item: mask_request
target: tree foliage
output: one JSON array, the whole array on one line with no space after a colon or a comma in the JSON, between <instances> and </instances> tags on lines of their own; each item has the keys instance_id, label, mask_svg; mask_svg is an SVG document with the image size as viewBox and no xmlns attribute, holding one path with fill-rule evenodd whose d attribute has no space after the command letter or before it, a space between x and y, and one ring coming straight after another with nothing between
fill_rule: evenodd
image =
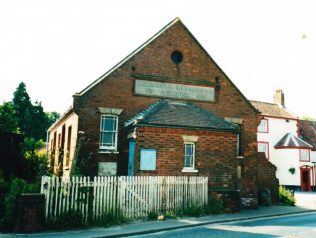
<instances>
[{"instance_id":1,"label":"tree foliage","mask_svg":"<svg viewBox=\"0 0 316 238\"><path fill-rule=\"evenodd\" d=\"M36 101L33 105L27 91L26 86L22 81L13 94L13 100L10 102L6 102L0 105L0 130L8 132L17 133L40 140L40 139L45 140L46 138L46 132L49 127L60 117L59 113L55 112L45 112L40 102Z\"/></svg>"},{"instance_id":2,"label":"tree foliage","mask_svg":"<svg viewBox=\"0 0 316 238\"><path fill-rule=\"evenodd\" d=\"M59 115L57 112L44 112L41 102L36 101L33 105L27 91L26 86L22 81L18 86L13 94L13 100L10 102L4 102L0 107L0 140L8 142L2 150L0 167L0 171L2 167L6 178L13 176L25 179L29 181L34 180L38 176L45 174L47 171L47 160L46 155L42 155L35 153L39 148L45 146L46 134L47 129L58 119ZM13 166L6 166L10 161L16 165L12 168L23 168L14 170L10 169ZM17 143L14 138L20 138L21 142Z\"/></svg>"},{"instance_id":3,"label":"tree foliage","mask_svg":"<svg viewBox=\"0 0 316 238\"><path fill-rule=\"evenodd\" d=\"M311 117L309 116L305 115L301 118L304 120L309 121L316 121L316 118Z\"/></svg>"},{"instance_id":4,"label":"tree foliage","mask_svg":"<svg viewBox=\"0 0 316 238\"><path fill-rule=\"evenodd\" d=\"M14 106L12 102L4 102L3 105L0 105L0 128L2 131L9 132L18 133L18 120L15 114Z\"/></svg>"}]
</instances>

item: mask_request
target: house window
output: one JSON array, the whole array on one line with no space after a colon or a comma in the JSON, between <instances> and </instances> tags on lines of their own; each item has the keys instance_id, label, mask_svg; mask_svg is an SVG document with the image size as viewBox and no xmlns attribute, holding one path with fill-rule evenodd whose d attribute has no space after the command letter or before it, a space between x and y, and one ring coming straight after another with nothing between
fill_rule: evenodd
<instances>
[{"instance_id":1,"label":"house window","mask_svg":"<svg viewBox=\"0 0 316 238\"><path fill-rule=\"evenodd\" d=\"M310 156L309 149L300 149L300 161L310 161L310 157L309 154Z\"/></svg>"},{"instance_id":2,"label":"house window","mask_svg":"<svg viewBox=\"0 0 316 238\"><path fill-rule=\"evenodd\" d=\"M269 143L267 142L258 142L258 152L262 152L265 153L266 158L269 159Z\"/></svg>"},{"instance_id":3,"label":"house window","mask_svg":"<svg viewBox=\"0 0 316 238\"><path fill-rule=\"evenodd\" d=\"M195 158L195 143L189 142L188 142L184 144L184 168L186 169L190 169L194 170Z\"/></svg>"},{"instance_id":4,"label":"house window","mask_svg":"<svg viewBox=\"0 0 316 238\"><path fill-rule=\"evenodd\" d=\"M118 117L113 115L103 115L101 116L100 127L100 149L109 150L117 150L117 135L118 121Z\"/></svg>"},{"instance_id":5,"label":"house window","mask_svg":"<svg viewBox=\"0 0 316 238\"><path fill-rule=\"evenodd\" d=\"M262 119L259 126L258 127L258 132L267 133L268 133L268 120L266 119Z\"/></svg>"}]
</instances>

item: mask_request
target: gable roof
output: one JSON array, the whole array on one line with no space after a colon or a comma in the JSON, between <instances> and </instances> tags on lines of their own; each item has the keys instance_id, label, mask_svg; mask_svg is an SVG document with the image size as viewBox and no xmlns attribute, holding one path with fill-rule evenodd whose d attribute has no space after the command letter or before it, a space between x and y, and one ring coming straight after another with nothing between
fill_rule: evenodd
<instances>
[{"instance_id":1,"label":"gable roof","mask_svg":"<svg viewBox=\"0 0 316 238\"><path fill-rule=\"evenodd\" d=\"M311 149L312 147L312 146L303 140L293 134L289 133L287 133L282 137L280 141L278 141L274 147L277 149L280 148L304 148Z\"/></svg>"},{"instance_id":2,"label":"gable roof","mask_svg":"<svg viewBox=\"0 0 316 238\"><path fill-rule=\"evenodd\" d=\"M156 39L172 26L179 22L187 33L191 36L191 37L202 50L214 64L221 72L232 85L239 94L242 97L255 113L258 113L258 111L243 94L229 78L225 73L217 64L209 54L194 36L182 22L177 16L176 18L164 27L139 47L131 53L121 61L104 74L97 79L81 91L80 92L75 94L75 96L80 96L84 94L99 83L100 82L109 76L116 70L123 65L129 60L142 50L148 45Z\"/></svg>"},{"instance_id":3,"label":"gable roof","mask_svg":"<svg viewBox=\"0 0 316 238\"><path fill-rule=\"evenodd\" d=\"M282 107L277 104L264 102L250 100L251 104L258 110L260 111L262 115L276 117L293 119L297 119L297 117L286 109L287 108Z\"/></svg>"},{"instance_id":4,"label":"gable roof","mask_svg":"<svg viewBox=\"0 0 316 238\"><path fill-rule=\"evenodd\" d=\"M125 123L125 127L131 125L144 126L167 127L181 128L202 129L209 130L224 131L237 132L239 128L236 124L231 123L220 117L206 110L199 107L192 103L188 102L177 101L167 100L162 99L153 104L146 109L142 112L138 114L131 119Z\"/></svg>"},{"instance_id":5,"label":"gable roof","mask_svg":"<svg viewBox=\"0 0 316 238\"><path fill-rule=\"evenodd\" d=\"M300 135L302 139L306 141L313 146L313 150L316 150L316 121L311 121L301 120L299 121L300 127Z\"/></svg>"}]
</instances>

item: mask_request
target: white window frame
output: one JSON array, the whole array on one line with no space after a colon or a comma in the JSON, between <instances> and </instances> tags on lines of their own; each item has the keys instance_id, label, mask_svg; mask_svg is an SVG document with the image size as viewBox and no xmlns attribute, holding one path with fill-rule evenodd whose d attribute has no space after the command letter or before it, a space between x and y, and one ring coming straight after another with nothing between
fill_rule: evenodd
<instances>
[{"instance_id":1,"label":"white window frame","mask_svg":"<svg viewBox=\"0 0 316 238\"><path fill-rule=\"evenodd\" d=\"M259 152L265 153L267 159L269 160L269 144L270 143L261 141L257 143L258 151ZM265 145L265 151L260 151L259 147L260 149L259 145Z\"/></svg>"},{"instance_id":2,"label":"white window frame","mask_svg":"<svg viewBox=\"0 0 316 238\"><path fill-rule=\"evenodd\" d=\"M99 149L104 150L117 151L117 147L118 129L118 116L109 114L102 114L100 120L100 134L99 145ZM103 118L107 118L105 117L110 117L115 118L116 122L116 124L114 130L115 131L102 131L102 124ZM102 133L106 133L107 132L115 133L114 140L114 145L109 146L105 145L102 145Z\"/></svg>"},{"instance_id":3,"label":"white window frame","mask_svg":"<svg viewBox=\"0 0 316 238\"><path fill-rule=\"evenodd\" d=\"M265 119L261 119L260 123L257 129L258 132L264 133L268 133L268 119L264 118Z\"/></svg>"},{"instance_id":4,"label":"white window frame","mask_svg":"<svg viewBox=\"0 0 316 238\"><path fill-rule=\"evenodd\" d=\"M197 172L197 170L195 168L195 154L196 146L194 142L184 142L184 158L183 163L184 161L184 167L182 171L183 172ZM186 147L187 145L191 145L192 147L192 153L193 151L192 158L192 166L187 167L185 163L186 161Z\"/></svg>"},{"instance_id":5,"label":"white window frame","mask_svg":"<svg viewBox=\"0 0 316 238\"><path fill-rule=\"evenodd\" d=\"M300 161L303 162L310 162L310 150L308 149L301 148L299 149L300 157ZM306 159L303 157L306 156Z\"/></svg>"}]
</instances>

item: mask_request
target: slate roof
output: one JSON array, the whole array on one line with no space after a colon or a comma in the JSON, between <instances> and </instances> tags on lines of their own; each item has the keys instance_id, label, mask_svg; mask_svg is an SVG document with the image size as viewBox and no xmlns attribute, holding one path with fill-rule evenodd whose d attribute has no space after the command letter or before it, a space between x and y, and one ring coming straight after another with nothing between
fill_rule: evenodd
<instances>
[{"instance_id":1,"label":"slate roof","mask_svg":"<svg viewBox=\"0 0 316 238\"><path fill-rule=\"evenodd\" d=\"M250 100L251 104L258 110L262 113L262 115L277 117L293 119L295 119L298 117L293 114L294 113L289 112L286 108L282 107L277 104L264 102Z\"/></svg>"},{"instance_id":2,"label":"slate roof","mask_svg":"<svg viewBox=\"0 0 316 238\"><path fill-rule=\"evenodd\" d=\"M309 148L309 150L312 146L303 140L293 134L289 133L288 133L281 138L281 139L275 146L276 149L281 148L291 148L295 147L300 148Z\"/></svg>"},{"instance_id":3,"label":"slate roof","mask_svg":"<svg viewBox=\"0 0 316 238\"><path fill-rule=\"evenodd\" d=\"M125 123L125 127L130 125L145 126L170 127L180 128L203 129L207 130L226 131L237 132L239 128L236 124L229 122L222 118L206 110L201 108L194 104L189 102L185 102L169 100L165 100L163 99L153 104L142 112L138 114L131 119Z\"/></svg>"},{"instance_id":4,"label":"slate roof","mask_svg":"<svg viewBox=\"0 0 316 238\"><path fill-rule=\"evenodd\" d=\"M313 150L316 150L316 121L309 121L301 120L299 121L300 127L300 137L307 142L313 146Z\"/></svg>"}]
</instances>

